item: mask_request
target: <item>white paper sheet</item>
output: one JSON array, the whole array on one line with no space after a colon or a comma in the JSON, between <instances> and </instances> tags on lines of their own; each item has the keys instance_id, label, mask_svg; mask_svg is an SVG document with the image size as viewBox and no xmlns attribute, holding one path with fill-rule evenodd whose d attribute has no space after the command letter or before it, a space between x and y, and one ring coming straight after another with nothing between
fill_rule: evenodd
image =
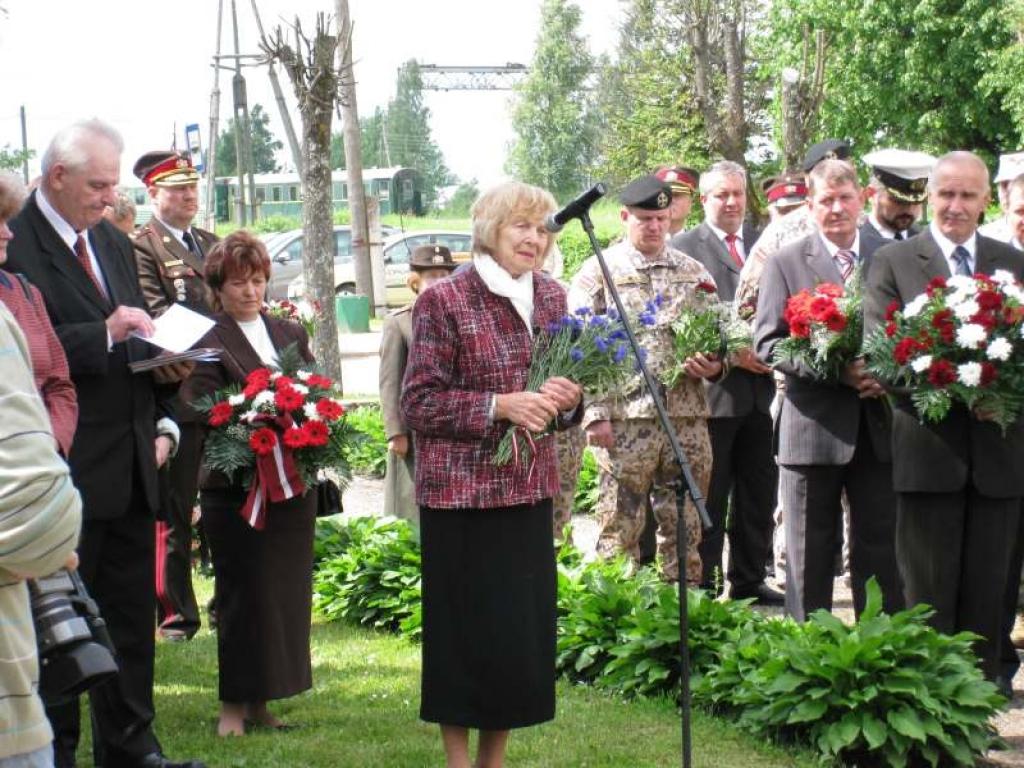
<instances>
[{"instance_id":1,"label":"white paper sheet","mask_svg":"<svg viewBox=\"0 0 1024 768\"><path fill-rule=\"evenodd\" d=\"M142 338L150 343L175 353L183 352L189 349L215 325L214 321L175 302L159 317L154 320L155 330L152 336Z\"/></svg>"}]
</instances>

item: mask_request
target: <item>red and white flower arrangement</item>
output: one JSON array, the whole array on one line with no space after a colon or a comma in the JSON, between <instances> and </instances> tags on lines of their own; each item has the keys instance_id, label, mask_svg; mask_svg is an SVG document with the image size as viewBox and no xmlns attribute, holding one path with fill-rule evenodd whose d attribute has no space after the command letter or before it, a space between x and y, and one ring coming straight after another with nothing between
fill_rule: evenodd
<instances>
[{"instance_id":1,"label":"red and white flower arrangement","mask_svg":"<svg viewBox=\"0 0 1024 768\"><path fill-rule=\"evenodd\" d=\"M313 337L315 329L317 316L320 311L319 301L308 302L304 298L295 302L286 299L279 301L270 301L266 302L267 311L270 316L281 319L285 319L300 323L309 337Z\"/></svg>"},{"instance_id":2,"label":"red and white flower arrangement","mask_svg":"<svg viewBox=\"0 0 1024 768\"><path fill-rule=\"evenodd\" d=\"M910 389L910 397L921 419L937 423L946 417L956 402L997 423L1004 430L1017 419L1024 404L1024 288L1009 271L999 269L992 275L935 277L924 292L900 308L896 301L887 308L885 327L877 329L865 343L870 370L889 384Z\"/></svg>"},{"instance_id":3,"label":"red and white flower arrangement","mask_svg":"<svg viewBox=\"0 0 1024 768\"><path fill-rule=\"evenodd\" d=\"M263 529L266 503L283 501L301 495L316 484L318 471L331 469L344 480L350 475L346 447L353 434L345 419L345 410L334 382L329 378L295 365L299 358L293 345L280 353L282 371L263 367L255 369L247 375L244 386L234 385L198 401L194 407L205 415L209 428L205 444L205 462L207 467L232 477L238 472L251 490L240 514L256 529Z\"/></svg>"},{"instance_id":4,"label":"red and white flower arrangement","mask_svg":"<svg viewBox=\"0 0 1024 768\"><path fill-rule=\"evenodd\" d=\"M782 316L789 327L789 336L778 343L774 350L775 361L785 360L804 365L822 379L838 379L844 367L860 355L863 328L859 284L859 277L855 274L846 287L825 281L810 289L802 290L788 299Z\"/></svg>"}]
</instances>

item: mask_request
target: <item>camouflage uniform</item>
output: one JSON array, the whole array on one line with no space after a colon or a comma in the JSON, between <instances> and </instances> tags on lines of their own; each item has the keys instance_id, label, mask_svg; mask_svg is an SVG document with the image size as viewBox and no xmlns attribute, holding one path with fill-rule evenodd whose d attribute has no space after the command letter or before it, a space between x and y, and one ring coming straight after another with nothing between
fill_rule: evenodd
<instances>
[{"instance_id":1,"label":"camouflage uniform","mask_svg":"<svg viewBox=\"0 0 1024 768\"><path fill-rule=\"evenodd\" d=\"M599 554L610 555L620 548L636 558L644 521L646 501L648 497L658 524L658 546L665 578L677 577L675 480L679 475L668 441L659 424L653 402L638 373L621 392L587 404L582 426L601 420L611 420L616 445L610 450L594 448L599 470L600 495L597 508L601 528L598 545ZM626 240L608 248L606 258L613 280L631 321L659 294L662 300L652 327L638 327L638 339L646 351L648 365L655 379L675 361L671 324L683 308L695 302L698 283L714 281L701 263L668 246L656 257L646 258ZM709 414L702 381L686 377L669 391L662 389L667 409L702 494L707 492L711 466L711 450L706 421ZM603 313L612 303L595 257L584 263L574 278L569 293L570 309L586 306ZM687 543L687 580L694 585L701 580L701 566L697 549L702 529L693 503L687 503L684 513Z\"/></svg>"},{"instance_id":2,"label":"camouflage uniform","mask_svg":"<svg viewBox=\"0 0 1024 768\"><path fill-rule=\"evenodd\" d=\"M560 486L558 494L553 500L554 539L560 543L565 539L572 541L571 531L566 536L566 526L570 523L585 445L585 433L577 424L556 433L556 452L558 461Z\"/></svg>"}]
</instances>

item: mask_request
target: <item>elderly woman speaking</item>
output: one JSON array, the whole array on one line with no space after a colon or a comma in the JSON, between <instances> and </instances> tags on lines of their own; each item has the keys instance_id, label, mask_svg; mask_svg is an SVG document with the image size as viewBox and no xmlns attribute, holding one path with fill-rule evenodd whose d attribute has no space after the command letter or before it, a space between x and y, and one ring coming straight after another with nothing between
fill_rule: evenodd
<instances>
[{"instance_id":1,"label":"elderly woman speaking","mask_svg":"<svg viewBox=\"0 0 1024 768\"><path fill-rule=\"evenodd\" d=\"M553 419L562 427L577 417L582 390L574 383L557 376L546 381L537 392L525 391L534 331L560 319L567 309L564 292L557 282L538 271L553 243L542 221L557 206L548 191L512 181L486 191L473 206L474 265L422 292L413 309L413 343L402 396L403 412L417 439L416 494L420 506L422 550L423 654L421 718L440 725L449 768L469 768L468 728L481 730L476 766L491 768L502 766L509 729L547 721L554 717L556 577L552 536L552 501L559 487L553 436L538 438L533 459L496 467L491 461L496 447L510 423L538 433Z\"/></svg>"}]
</instances>

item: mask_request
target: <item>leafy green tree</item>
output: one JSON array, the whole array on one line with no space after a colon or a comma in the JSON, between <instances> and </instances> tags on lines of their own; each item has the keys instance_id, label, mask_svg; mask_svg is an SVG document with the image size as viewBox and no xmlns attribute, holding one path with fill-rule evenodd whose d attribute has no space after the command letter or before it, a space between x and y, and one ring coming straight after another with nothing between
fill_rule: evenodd
<instances>
[{"instance_id":1,"label":"leafy green tree","mask_svg":"<svg viewBox=\"0 0 1024 768\"><path fill-rule=\"evenodd\" d=\"M445 205L439 211L439 215L450 218L459 218L468 217L471 206L480 194L478 182L475 178L467 182L462 182Z\"/></svg>"},{"instance_id":2,"label":"leafy green tree","mask_svg":"<svg viewBox=\"0 0 1024 768\"><path fill-rule=\"evenodd\" d=\"M389 166L411 167L421 172L424 180L423 191L424 206L433 207L438 188L451 184L452 176L444 161L443 155L431 136L430 125L430 110L423 103L422 78L416 60L409 60L399 70L396 86L396 96L389 103L383 127L384 147L384 161Z\"/></svg>"},{"instance_id":3,"label":"leafy green tree","mask_svg":"<svg viewBox=\"0 0 1024 768\"><path fill-rule=\"evenodd\" d=\"M363 168L386 167L385 156L385 144L383 131L386 120L386 111L378 106L372 116L360 119L360 127ZM331 144L331 168L337 170L342 170L346 169L343 136L341 132L332 135Z\"/></svg>"},{"instance_id":4,"label":"leafy green tree","mask_svg":"<svg viewBox=\"0 0 1024 768\"><path fill-rule=\"evenodd\" d=\"M12 149L9 144L0 148L0 169L5 170L13 170L20 171L25 160L29 159L35 155L33 150Z\"/></svg>"},{"instance_id":5,"label":"leafy green tree","mask_svg":"<svg viewBox=\"0 0 1024 768\"><path fill-rule=\"evenodd\" d=\"M254 104L249 115L250 129L255 173L277 172L280 168L276 160L275 153L283 147L283 143L275 138L269 127L270 118L260 104ZM228 119L226 128L219 135L216 151L216 176L234 176L237 172L237 166L234 127L234 117Z\"/></svg>"},{"instance_id":6,"label":"leafy green tree","mask_svg":"<svg viewBox=\"0 0 1024 768\"><path fill-rule=\"evenodd\" d=\"M884 3L873 0L774 0L767 18L763 66L775 72L799 62L805 30L825 30L829 52L825 81L825 97L820 116L821 134L852 139L858 152L882 145L906 146L936 152L962 147L992 154L1019 141L1021 123L1012 119L1014 101L1006 80L1020 83L1020 51L1016 55L1016 70L1006 69L1002 79L993 73L993 66L1015 42L1015 32L1008 20L1016 0L908 0L898 3Z\"/></svg>"},{"instance_id":7,"label":"leafy green tree","mask_svg":"<svg viewBox=\"0 0 1024 768\"><path fill-rule=\"evenodd\" d=\"M524 181L547 188L559 199L568 199L588 183L592 164L596 154L597 124L586 82L593 72L594 62L580 33L581 9L571 0L542 0L541 27L530 73L518 87L512 114L512 124L517 136L506 165L509 173Z\"/></svg>"},{"instance_id":8,"label":"leafy green tree","mask_svg":"<svg viewBox=\"0 0 1024 768\"><path fill-rule=\"evenodd\" d=\"M1016 127L1016 144L1010 139L1004 150L1010 150L1024 146L1024 78L1020 77L1024 69L1024 0L1010 0L1004 20L1014 36L1012 41L1008 46L993 54L990 69L982 79L980 85L984 90L1002 98L1002 106L1011 118L1011 128Z\"/></svg>"}]
</instances>

